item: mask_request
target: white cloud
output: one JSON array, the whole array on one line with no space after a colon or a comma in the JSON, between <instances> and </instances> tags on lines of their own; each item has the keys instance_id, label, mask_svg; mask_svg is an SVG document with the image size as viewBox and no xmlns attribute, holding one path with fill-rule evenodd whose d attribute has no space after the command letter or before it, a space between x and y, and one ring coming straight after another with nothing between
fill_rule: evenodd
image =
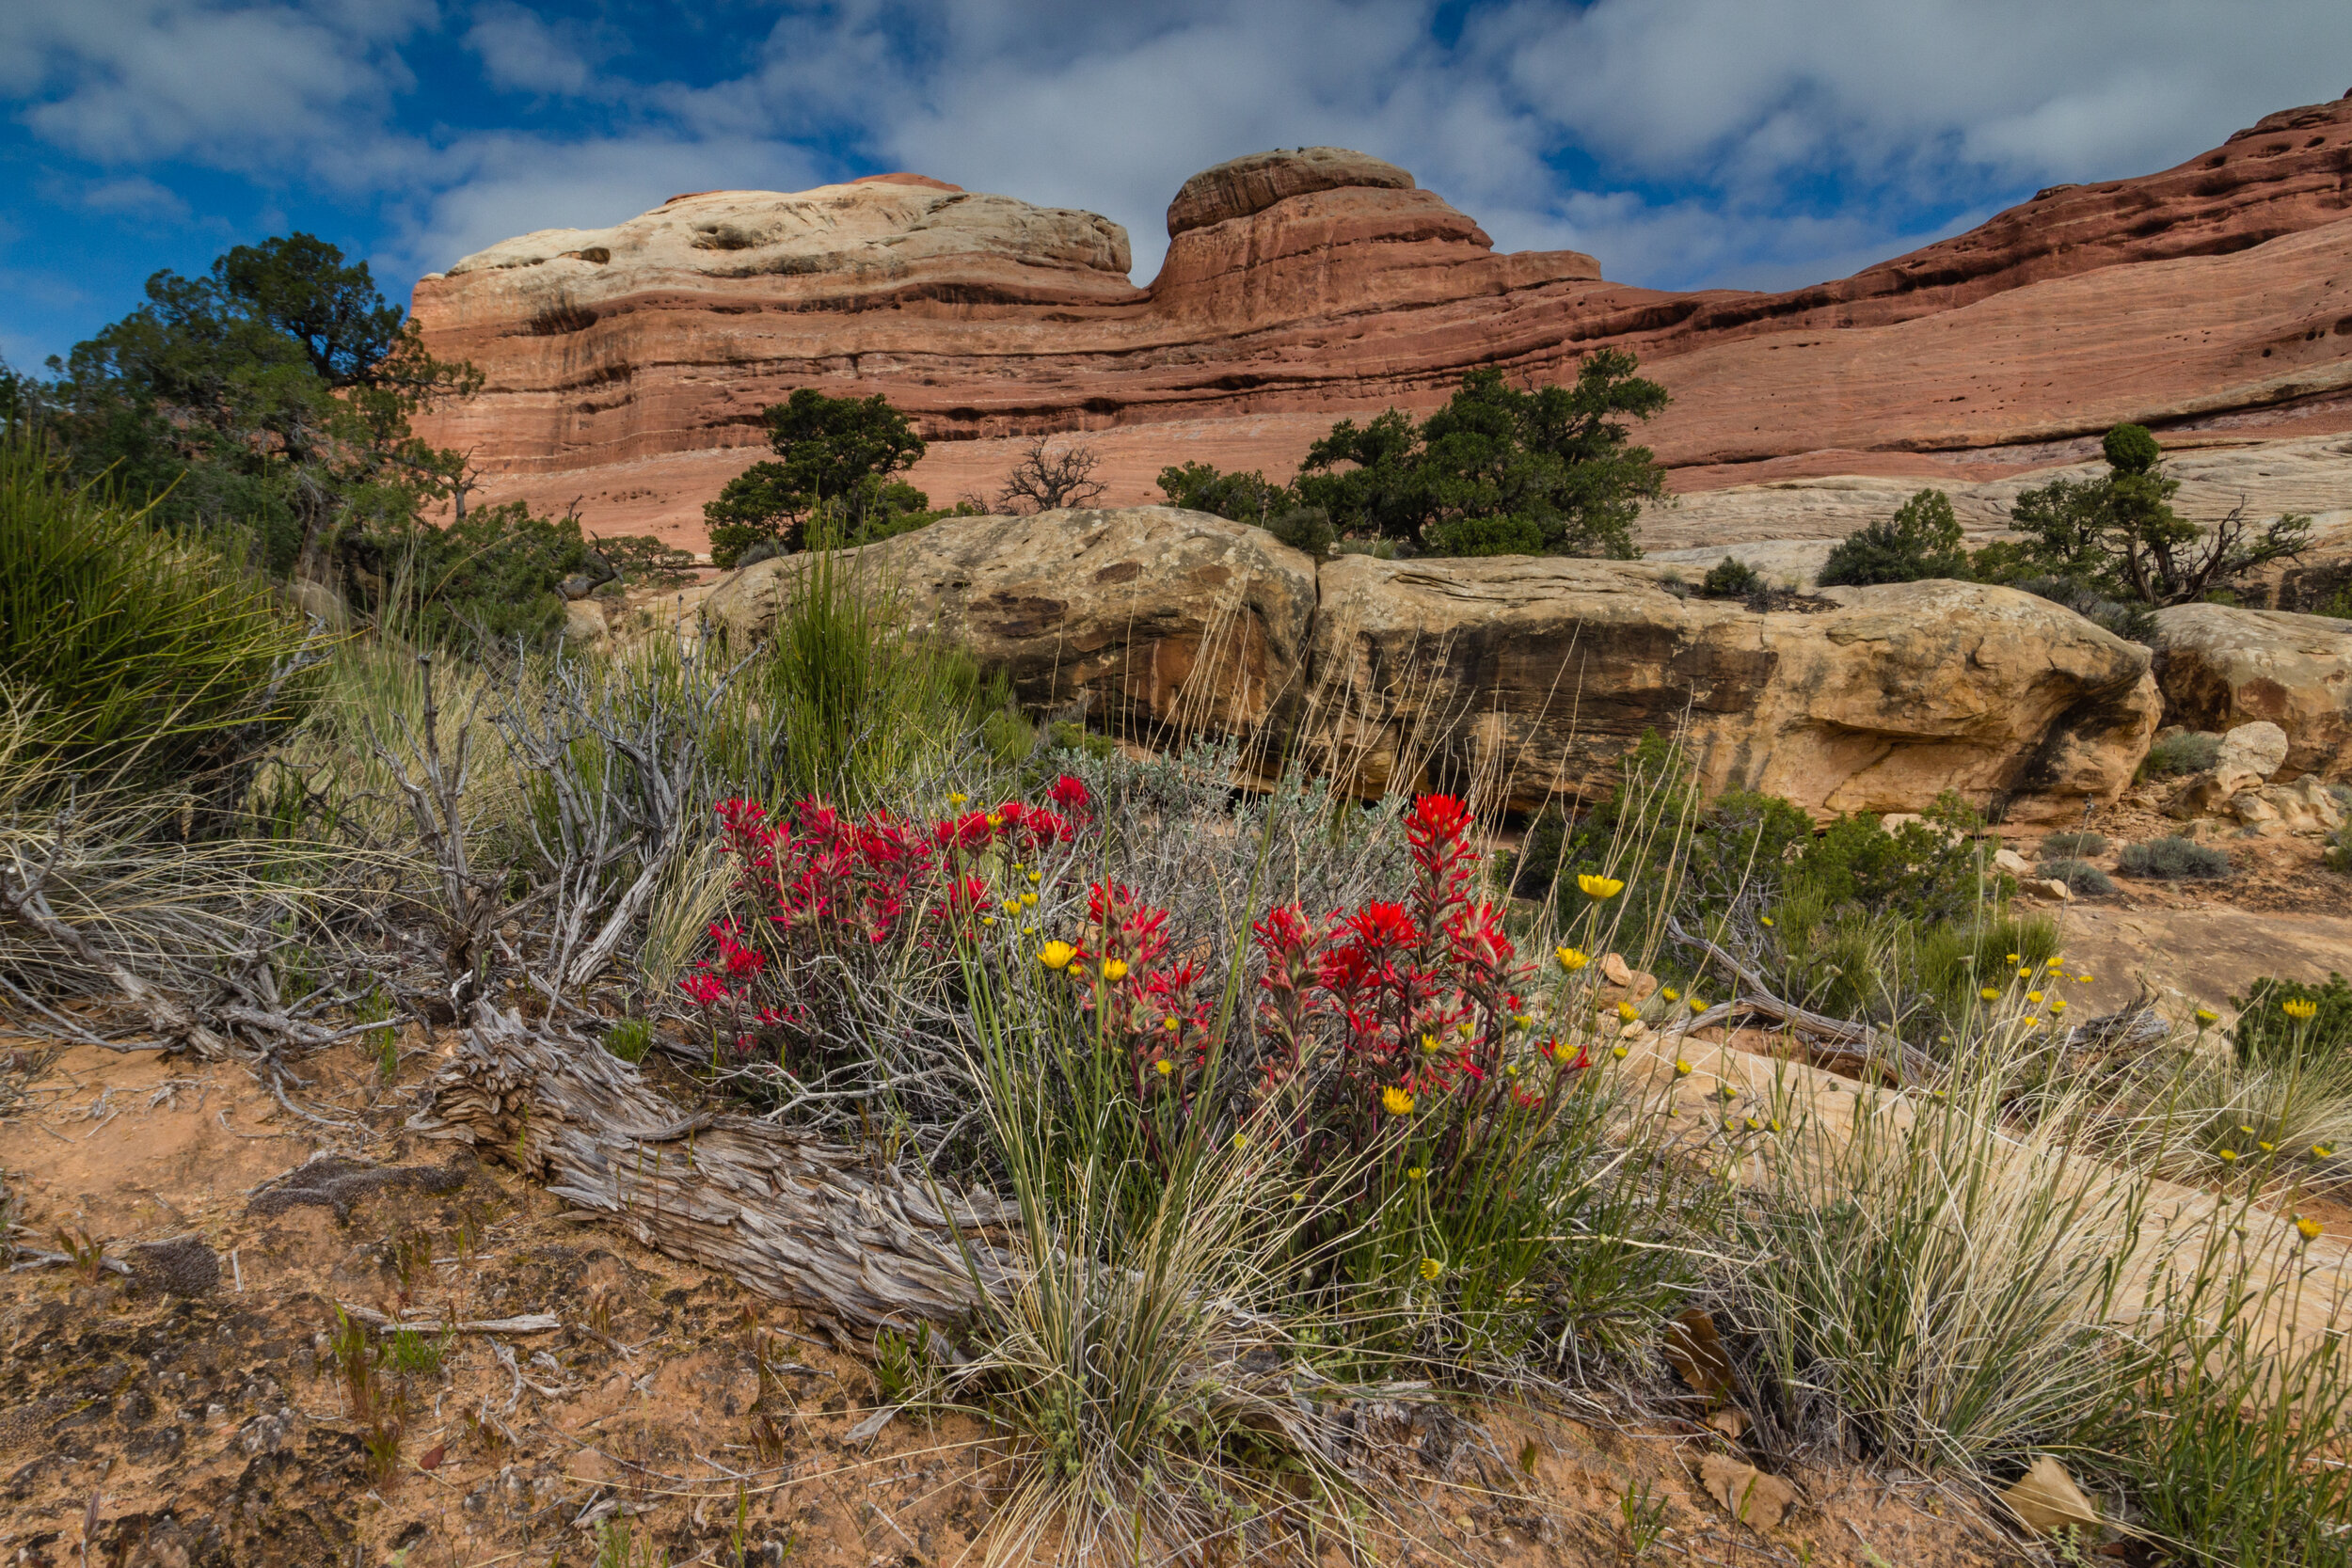
<instances>
[{"instance_id":1,"label":"white cloud","mask_svg":"<svg viewBox=\"0 0 2352 1568\"><path fill-rule=\"evenodd\" d=\"M152 222L177 222L191 215L187 203L174 192L152 179L134 175L104 180L79 189L74 198L86 209Z\"/></svg>"},{"instance_id":2,"label":"white cloud","mask_svg":"<svg viewBox=\"0 0 2352 1568\"><path fill-rule=\"evenodd\" d=\"M0 89L31 97L21 118L52 144L103 164L183 158L238 170L313 166L315 153L377 128L392 95L409 85L408 72L394 46L434 19L432 0L355 0L309 6L237 5L227 0L72 0L72 4L0 6Z\"/></svg>"},{"instance_id":3,"label":"white cloud","mask_svg":"<svg viewBox=\"0 0 2352 1568\"><path fill-rule=\"evenodd\" d=\"M597 25L553 22L516 0L444 11L437 0L0 0L0 87L36 135L132 178L161 159L315 182L389 214L387 259L436 269L485 243L534 228L602 226L684 190L726 184L806 185L838 171L840 156L1108 215L1129 228L1139 279L1157 270L1166 204L1184 177L1216 161L1272 146L1336 142L1402 163L1511 247L1571 245L1595 252L1609 277L1665 284L1783 284L1834 277L1941 233L2032 185L2141 172L2189 157L2265 111L2334 95L2352 48L2352 8L2336 0L2278 0L2257 8L2173 0L1511 0L1472 11L1454 43L1434 37L1435 0L845 0L787 7L734 75L702 87L615 75L622 42ZM417 134L397 129L411 44L437 31L463 40L494 86L594 107L595 121L570 135L501 130L495 100L482 121Z\"/></svg>"},{"instance_id":4,"label":"white cloud","mask_svg":"<svg viewBox=\"0 0 2352 1568\"><path fill-rule=\"evenodd\" d=\"M605 52L592 42L589 29L570 21L551 24L512 0L494 0L477 8L464 41L482 60L485 71L494 85L533 93L576 96L588 91L596 71L592 55Z\"/></svg>"}]
</instances>

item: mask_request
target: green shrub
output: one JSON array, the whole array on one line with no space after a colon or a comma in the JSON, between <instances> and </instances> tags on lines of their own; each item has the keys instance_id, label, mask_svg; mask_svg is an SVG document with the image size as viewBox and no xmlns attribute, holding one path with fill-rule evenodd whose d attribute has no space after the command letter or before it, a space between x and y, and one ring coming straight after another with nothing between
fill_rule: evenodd
<instances>
[{"instance_id":1,"label":"green shrub","mask_svg":"<svg viewBox=\"0 0 2352 1568\"><path fill-rule=\"evenodd\" d=\"M1521 390L1493 368L1470 371L1450 402L1419 423L1392 408L1363 424L1344 419L1305 453L1294 489L1300 501L1325 508L1339 530L1422 546L1435 554L1560 554L1636 557L1631 532L1643 503L1664 498L1663 473L1649 450L1629 444L1626 420L1648 420L1671 401L1664 388L1637 376L1633 355L1603 348L1583 357L1573 384Z\"/></svg>"},{"instance_id":2,"label":"green shrub","mask_svg":"<svg viewBox=\"0 0 2352 1568\"><path fill-rule=\"evenodd\" d=\"M1295 507L1274 516L1266 525L1267 530L1280 543L1319 560L1329 554L1337 537L1327 512L1318 507Z\"/></svg>"},{"instance_id":3,"label":"green shrub","mask_svg":"<svg viewBox=\"0 0 2352 1568\"><path fill-rule=\"evenodd\" d=\"M1737 557L1725 556L1703 579L1699 592L1701 596L1710 598L1746 598L1763 590L1766 585L1762 577L1749 564Z\"/></svg>"},{"instance_id":4,"label":"green shrub","mask_svg":"<svg viewBox=\"0 0 2352 1568\"><path fill-rule=\"evenodd\" d=\"M782 554L821 544L869 542L871 527L890 528L893 520L929 511L925 494L889 477L920 460L927 447L904 416L879 394L864 399L828 397L807 387L762 411L775 460L755 463L729 482L705 510L714 564L733 567L747 551L765 541L775 541ZM826 522L826 538L809 537L819 518Z\"/></svg>"},{"instance_id":5,"label":"green shrub","mask_svg":"<svg viewBox=\"0 0 2352 1568\"><path fill-rule=\"evenodd\" d=\"M1832 549L1817 580L1822 586L1886 584L1942 578L1966 578L1968 564L1961 529L1946 493L1925 488L1908 499L1891 519L1858 530Z\"/></svg>"},{"instance_id":6,"label":"green shrub","mask_svg":"<svg viewBox=\"0 0 2352 1568\"><path fill-rule=\"evenodd\" d=\"M2212 767L2217 759L2221 736L2208 733L2185 731L2154 742L2139 770L2144 777L2158 778L2201 772Z\"/></svg>"},{"instance_id":7,"label":"green shrub","mask_svg":"<svg viewBox=\"0 0 2352 1568\"><path fill-rule=\"evenodd\" d=\"M1256 525L1298 507L1296 496L1287 487L1267 481L1260 470L1225 472L1209 464L1197 462L1162 468L1157 482L1168 505L1201 512Z\"/></svg>"},{"instance_id":8,"label":"green shrub","mask_svg":"<svg viewBox=\"0 0 2352 1568\"><path fill-rule=\"evenodd\" d=\"M1505 515L1470 516L1432 523L1422 531L1429 554L1449 557L1528 556L1545 554L1546 539L1543 525L1534 518Z\"/></svg>"},{"instance_id":9,"label":"green shrub","mask_svg":"<svg viewBox=\"0 0 2352 1568\"><path fill-rule=\"evenodd\" d=\"M2088 831L2061 831L2046 834L2040 844L2040 853L2046 857L2060 858L2074 858L2104 853L2108 848L2108 841L2103 834Z\"/></svg>"},{"instance_id":10,"label":"green shrub","mask_svg":"<svg viewBox=\"0 0 2352 1568\"><path fill-rule=\"evenodd\" d=\"M2104 870L2080 858L2059 858L2042 862L2036 874L2042 879L2061 881L2077 896L2104 895L2116 891L2116 885Z\"/></svg>"},{"instance_id":11,"label":"green shrub","mask_svg":"<svg viewBox=\"0 0 2352 1568\"><path fill-rule=\"evenodd\" d=\"M2331 972L2326 983L2318 985L2264 975L2251 982L2247 997L2230 999L2240 1015L2232 1037L2241 1057L2249 1061L2283 1055L2297 1045L2312 1045L2325 1049L2352 1050L2352 987L2341 974ZM2315 1009L2309 1019L2295 1018L2284 1009L2289 1002Z\"/></svg>"},{"instance_id":12,"label":"green shrub","mask_svg":"<svg viewBox=\"0 0 2352 1568\"><path fill-rule=\"evenodd\" d=\"M2201 845L2178 835L2172 835L2126 847L2120 857L2118 870L2124 876L2149 880L2217 879L2228 877L2232 868L2228 853L2216 847Z\"/></svg>"},{"instance_id":13,"label":"green shrub","mask_svg":"<svg viewBox=\"0 0 2352 1568\"><path fill-rule=\"evenodd\" d=\"M667 545L653 535L612 535L595 537L594 549L612 567L622 584L632 587L674 588L693 580L694 557L691 551Z\"/></svg>"},{"instance_id":14,"label":"green shrub","mask_svg":"<svg viewBox=\"0 0 2352 1568\"><path fill-rule=\"evenodd\" d=\"M309 633L266 587L197 543L155 532L140 511L96 488L65 480L26 437L0 442L0 685L17 701L36 704L31 760L95 780L174 783L243 766L307 708L314 683L294 667L314 646Z\"/></svg>"},{"instance_id":15,"label":"green shrub","mask_svg":"<svg viewBox=\"0 0 2352 1568\"><path fill-rule=\"evenodd\" d=\"M2156 626L2153 608L2139 600L2112 598L2078 578L2058 576L2026 575L2006 585L2059 605L2126 641L2145 643L2153 640ZM1995 558L1983 551L1979 575L1998 579L1997 569L1991 564Z\"/></svg>"},{"instance_id":16,"label":"green shrub","mask_svg":"<svg viewBox=\"0 0 2352 1568\"><path fill-rule=\"evenodd\" d=\"M518 501L476 509L445 528L397 519L349 539L342 555L350 596L386 630L406 640L429 642L541 642L551 640L564 623L564 603L557 585L589 564L589 546L577 516L542 517Z\"/></svg>"}]
</instances>

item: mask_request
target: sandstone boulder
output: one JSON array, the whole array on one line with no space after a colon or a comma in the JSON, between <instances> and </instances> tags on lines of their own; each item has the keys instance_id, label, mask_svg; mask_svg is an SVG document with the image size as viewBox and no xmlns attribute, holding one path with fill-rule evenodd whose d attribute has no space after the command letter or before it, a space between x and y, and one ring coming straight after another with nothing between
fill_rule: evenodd
<instances>
[{"instance_id":1,"label":"sandstone boulder","mask_svg":"<svg viewBox=\"0 0 2352 1568\"><path fill-rule=\"evenodd\" d=\"M1621 753L1647 729L1670 734L1688 717L1700 774L1710 790L1745 786L1786 797L1814 813L1917 811L1948 787L2019 822L2072 818L2087 800L2111 801L2130 781L2159 719L2147 652L2042 599L2004 589L1942 580L1837 592L1790 609L1759 612L1732 602L1680 598L1661 586L1660 569L1634 563L1530 558L1394 562L1348 555L1323 565L1302 753L1368 793L1391 786L1492 789L1524 809L1561 792L1588 795L1606 786Z\"/></svg>"},{"instance_id":2,"label":"sandstone boulder","mask_svg":"<svg viewBox=\"0 0 2352 1568\"><path fill-rule=\"evenodd\" d=\"M2157 610L2155 670L2169 721L2213 731L2232 731L2259 721L2276 725L2287 742L2281 765L2271 769L2283 782L2310 772L2329 780L2352 775L2352 622L2317 616L2197 604Z\"/></svg>"},{"instance_id":3,"label":"sandstone boulder","mask_svg":"<svg viewBox=\"0 0 2352 1568\"><path fill-rule=\"evenodd\" d=\"M898 618L963 646L986 668L1007 671L1022 702L1041 709L1083 711L1092 727L1143 742L1177 731L1254 737L1278 732L1299 699L1316 590L1314 563L1262 530L1166 506L950 519L842 556L843 568L886 597ZM705 601L706 612L739 641L766 633L810 558L787 555L737 573Z\"/></svg>"},{"instance_id":4,"label":"sandstone boulder","mask_svg":"<svg viewBox=\"0 0 2352 1568\"><path fill-rule=\"evenodd\" d=\"M2284 730L2265 720L2230 729L2223 736L2215 765L2215 771L2244 770L2265 782L2284 764L2290 747Z\"/></svg>"}]
</instances>

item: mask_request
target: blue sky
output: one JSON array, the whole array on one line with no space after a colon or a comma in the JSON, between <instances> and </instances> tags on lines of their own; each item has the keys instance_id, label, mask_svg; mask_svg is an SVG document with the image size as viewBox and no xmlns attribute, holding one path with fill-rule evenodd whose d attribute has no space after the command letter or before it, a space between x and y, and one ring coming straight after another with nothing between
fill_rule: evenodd
<instances>
[{"instance_id":1,"label":"blue sky","mask_svg":"<svg viewBox=\"0 0 2352 1568\"><path fill-rule=\"evenodd\" d=\"M1185 175L1225 158L1279 145L1343 144L1398 162L1484 224L1504 249L1570 246L1594 252L1608 277L1665 287L1785 287L1839 275L1969 225L2044 184L2138 173L2180 162L2273 109L2334 98L2352 86L2352 7L2342 0L1254 0L1186 5L1001 0L526 4L514 0L0 0L0 355L27 369L132 308L153 269L199 270L226 246L300 227L371 261L389 294L491 241L538 228L606 226L688 189L788 188L904 167L976 188L1104 213L1129 227L1139 283L1158 268L1166 203Z\"/></svg>"}]
</instances>

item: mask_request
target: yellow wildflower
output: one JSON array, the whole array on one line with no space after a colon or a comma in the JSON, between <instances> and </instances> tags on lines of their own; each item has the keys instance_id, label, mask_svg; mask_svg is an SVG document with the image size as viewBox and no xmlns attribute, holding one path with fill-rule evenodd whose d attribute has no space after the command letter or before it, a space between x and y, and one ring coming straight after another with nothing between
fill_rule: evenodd
<instances>
[{"instance_id":1,"label":"yellow wildflower","mask_svg":"<svg viewBox=\"0 0 2352 1568\"><path fill-rule=\"evenodd\" d=\"M2217 1013L2211 1009L2203 1007L2200 1007L2195 1010L2194 1017L2201 1029L2209 1027L2217 1021Z\"/></svg>"},{"instance_id":2,"label":"yellow wildflower","mask_svg":"<svg viewBox=\"0 0 2352 1568\"><path fill-rule=\"evenodd\" d=\"M1686 1059L1678 1059L1673 1064L1677 1077L1688 1077L1694 1069L1692 1065Z\"/></svg>"},{"instance_id":3,"label":"yellow wildflower","mask_svg":"<svg viewBox=\"0 0 2352 1568\"><path fill-rule=\"evenodd\" d=\"M1020 901L1014 898L1009 898L1003 902L1003 910L1009 914L1017 914L1023 907Z\"/></svg>"},{"instance_id":4,"label":"yellow wildflower","mask_svg":"<svg viewBox=\"0 0 2352 1568\"><path fill-rule=\"evenodd\" d=\"M1232 1140L1232 1147L1237 1150L1247 1148L1249 1141L1246 1133L1236 1130Z\"/></svg>"},{"instance_id":5,"label":"yellow wildflower","mask_svg":"<svg viewBox=\"0 0 2352 1568\"><path fill-rule=\"evenodd\" d=\"M1002 825L1002 817L996 814L991 813L984 818L986 826L993 830Z\"/></svg>"},{"instance_id":6,"label":"yellow wildflower","mask_svg":"<svg viewBox=\"0 0 2352 1568\"><path fill-rule=\"evenodd\" d=\"M1700 998L1693 996L1689 999L1687 1005L1693 1013L1705 1013L1707 1006Z\"/></svg>"},{"instance_id":7,"label":"yellow wildflower","mask_svg":"<svg viewBox=\"0 0 2352 1568\"><path fill-rule=\"evenodd\" d=\"M992 915L984 915L981 920L983 927L993 927L996 922L995 916Z\"/></svg>"},{"instance_id":8,"label":"yellow wildflower","mask_svg":"<svg viewBox=\"0 0 2352 1568\"><path fill-rule=\"evenodd\" d=\"M1032 870L1026 873L1026 879L1033 886L1041 883L1041 873Z\"/></svg>"},{"instance_id":9,"label":"yellow wildflower","mask_svg":"<svg viewBox=\"0 0 2352 1568\"><path fill-rule=\"evenodd\" d=\"M2225 1163L2233 1163L2239 1158L2237 1150L2225 1148L2217 1150L2217 1157Z\"/></svg>"},{"instance_id":10,"label":"yellow wildflower","mask_svg":"<svg viewBox=\"0 0 2352 1568\"><path fill-rule=\"evenodd\" d=\"M1438 1259L1431 1258L1424 1258L1419 1265L1419 1272L1425 1281L1435 1282L1444 1274L1444 1265Z\"/></svg>"},{"instance_id":11,"label":"yellow wildflower","mask_svg":"<svg viewBox=\"0 0 2352 1568\"><path fill-rule=\"evenodd\" d=\"M1532 1024L1532 1016L1524 1014L1514 1014L1512 1020L1513 1028L1522 1030L1528 1029Z\"/></svg>"},{"instance_id":12,"label":"yellow wildflower","mask_svg":"<svg viewBox=\"0 0 2352 1568\"><path fill-rule=\"evenodd\" d=\"M2314 1218L2297 1214L2293 1222L2296 1230L2303 1240L2307 1242L2317 1240L2322 1233L2322 1227L2319 1221Z\"/></svg>"},{"instance_id":13,"label":"yellow wildflower","mask_svg":"<svg viewBox=\"0 0 2352 1568\"><path fill-rule=\"evenodd\" d=\"M2054 998L2049 1002L2049 1007L2054 1014L2065 1011L2071 1006L2063 997Z\"/></svg>"},{"instance_id":14,"label":"yellow wildflower","mask_svg":"<svg viewBox=\"0 0 2352 1568\"><path fill-rule=\"evenodd\" d=\"M1040 954L1040 960L1048 970L1061 970L1070 966L1076 956L1076 950L1072 944L1058 941L1053 941L1046 943Z\"/></svg>"},{"instance_id":15,"label":"yellow wildflower","mask_svg":"<svg viewBox=\"0 0 2352 1568\"><path fill-rule=\"evenodd\" d=\"M1171 1015L1164 1019L1164 1028L1169 1031L1176 1031L1180 1026L1179 1020Z\"/></svg>"},{"instance_id":16,"label":"yellow wildflower","mask_svg":"<svg viewBox=\"0 0 2352 1568\"><path fill-rule=\"evenodd\" d=\"M2312 1147L2311 1153L2314 1159L2327 1159L2331 1157L2334 1152L2332 1146L2315 1144Z\"/></svg>"},{"instance_id":17,"label":"yellow wildflower","mask_svg":"<svg viewBox=\"0 0 2352 1568\"><path fill-rule=\"evenodd\" d=\"M1679 993L1675 988L1662 988L1660 993L1664 1000L1670 1003L1679 1000Z\"/></svg>"},{"instance_id":18,"label":"yellow wildflower","mask_svg":"<svg viewBox=\"0 0 2352 1568\"><path fill-rule=\"evenodd\" d=\"M2031 1004L2039 1005L2043 999L2043 994L2039 990L2029 990L2026 994L2026 1001Z\"/></svg>"},{"instance_id":19,"label":"yellow wildflower","mask_svg":"<svg viewBox=\"0 0 2352 1568\"><path fill-rule=\"evenodd\" d=\"M2273 1153L2277 1150L2275 1144L2267 1141L2260 1141L2257 1146L2261 1152L2266 1154Z\"/></svg>"},{"instance_id":20,"label":"yellow wildflower","mask_svg":"<svg viewBox=\"0 0 2352 1568\"><path fill-rule=\"evenodd\" d=\"M1415 1098L1409 1091L1398 1086L1387 1086L1381 1090L1381 1099L1384 1109L1391 1116L1400 1117L1409 1115L1415 1107Z\"/></svg>"},{"instance_id":21,"label":"yellow wildflower","mask_svg":"<svg viewBox=\"0 0 2352 1568\"><path fill-rule=\"evenodd\" d=\"M1638 1010L1630 1002L1621 1001L1616 1006L1617 1014L1621 1021L1628 1022L1637 1022L1639 1016Z\"/></svg>"},{"instance_id":22,"label":"yellow wildflower","mask_svg":"<svg viewBox=\"0 0 2352 1568\"><path fill-rule=\"evenodd\" d=\"M1021 895L1020 902L1025 907L1035 907L1039 901L1039 896L1035 892Z\"/></svg>"},{"instance_id":23,"label":"yellow wildflower","mask_svg":"<svg viewBox=\"0 0 2352 1568\"><path fill-rule=\"evenodd\" d=\"M2005 961L2010 963L2015 963L2019 961L2020 958L2019 954L2013 952L2005 955Z\"/></svg>"},{"instance_id":24,"label":"yellow wildflower","mask_svg":"<svg viewBox=\"0 0 2352 1568\"><path fill-rule=\"evenodd\" d=\"M2076 982L2082 984L2089 984L2093 982L2093 976L2086 973L2075 975Z\"/></svg>"},{"instance_id":25,"label":"yellow wildflower","mask_svg":"<svg viewBox=\"0 0 2352 1568\"><path fill-rule=\"evenodd\" d=\"M1614 896L1622 891L1625 885L1623 879L1590 874L1579 874L1578 880L1579 888L1589 897L1596 900L1605 900Z\"/></svg>"},{"instance_id":26,"label":"yellow wildflower","mask_svg":"<svg viewBox=\"0 0 2352 1568\"><path fill-rule=\"evenodd\" d=\"M2300 1021L2307 1021L2314 1017L2317 1011L2317 1004L2312 1000L2296 998L2281 1002L2281 1009L2288 1017Z\"/></svg>"},{"instance_id":27,"label":"yellow wildflower","mask_svg":"<svg viewBox=\"0 0 2352 1568\"><path fill-rule=\"evenodd\" d=\"M952 806L960 806L967 802L968 797L961 793L950 793L947 798L948 803Z\"/></svg>"},{"instance_id":28,"label":"yellow wildflower","mask_svg":"<svg viewBox=\"0 0 2352 1568\"><path fill-rule=\"evenodd\" d=\"M1774 927L1774 922L1772 918L1769 916L1759 916L1759 921L1762 926L1769 928Z\"/></svg>"},{"instance_id":29,"label":"yellow wildflower","mask_svg":"<svg viewBox=\"0 0 2352 1568\"><path fill-rule=\"evenodd\" d=\"M1163 1076L1169 1076L1172 1072L1172 1062L1164 1057L1157 1060L1154 1064L1154 1069L1157 1073Z\"/></svg>"},{"instance_id":30,"label":"yellow wildflower","mask_svg":"<svg viewBox=\"0 0 2352 1568\"><path fill-rule=\"evenodd\" d=\"M1128 965L1122 960L1115 958L1105 960L1102 967L1103 976L1107 980L1116 981L1124 977L1128 972Z\"/></svg>"},{"instance_id":31,"label":"yellow wildflower","mask_svg":"<svg viewBox=\"0 0 2352 1568\"><path fill-rule=\"evenodd\" d=\"M1407 1168L1405 1173L1406 1180L1417 1182L1424 1180L1427 1174L1425 1167L1414 1166Z\"/></svg>"},{"instance_id":32,"label":"yellow wildflower","mask_svg":"<svg viewBox=\"0 0 2352 1568\"><path fill-rule=\"evenodd\" d=\"M1421 1046L1423 1053L1429 1054L1436 1054L1439 1049L1439 1042L1434 1034L1424 1033L1421 1039Z\"/></svg>"},{"instance_id":33,"label":"yellow wildflower","mask_svg":"<svg viewBox=\"0 0 2352 1568\"><path fill-rule=\"evenodd\" d=\"M1585 967L1590 961L1589 955L1576 948L1565 945L1555 948L1557 960L1564 971L1573 973Z\"/></svg>"},{"instance_id":34,"label":"yellow wildflower","mask_svg":"<svg viewBox=\"0 0 2352 1568\"><path fill-rule=\"evenodd\" d=\"M1987 1002L1997 1002L2000 993L1995 988L1986 987L1981 990L1979 993L1981 998Z\"/></svg>"},{"instance_id":35,"label":"yellow wildflower","mask_svg":"<svg viewBox=\"0 0 2352 1568\"><path fill-rule=\"evenodd\" d=\"M1611 1054L1613 1059L1620 1060L1625 1060L1629 1053L1628 1048L1623 1045L1618 1045L1612 1048Z\"/></svg>"}]
</instances>

